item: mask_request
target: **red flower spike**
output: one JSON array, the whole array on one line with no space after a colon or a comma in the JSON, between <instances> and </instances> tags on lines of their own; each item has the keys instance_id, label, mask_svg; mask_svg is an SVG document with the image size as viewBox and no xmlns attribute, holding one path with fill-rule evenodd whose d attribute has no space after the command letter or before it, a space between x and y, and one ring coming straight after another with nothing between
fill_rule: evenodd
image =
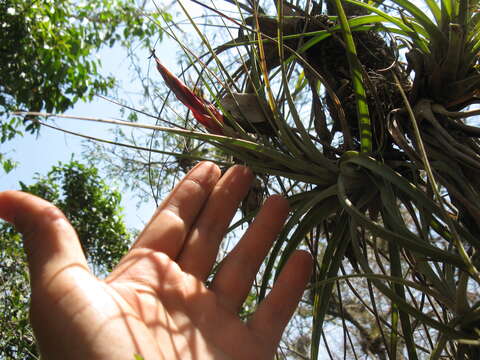
<instances>
[{"instance_id":1,"label":"red flower spike","mask_svg":"<svg viewBox=\"0 0 480 360\"><path fill-rule=\"evenodd\" d=\"M177 98L180 101L191 110L194 117L200 123L211 133L219 135L223 135L224 134L222 126L219 124L224 124L224 117L216 107L211 103L193 93L182 81L168 70L160 61L152 50L152 55L156 62L158 71L159 71L167 85L170 88Z\"/></svg>"}]
</instances>

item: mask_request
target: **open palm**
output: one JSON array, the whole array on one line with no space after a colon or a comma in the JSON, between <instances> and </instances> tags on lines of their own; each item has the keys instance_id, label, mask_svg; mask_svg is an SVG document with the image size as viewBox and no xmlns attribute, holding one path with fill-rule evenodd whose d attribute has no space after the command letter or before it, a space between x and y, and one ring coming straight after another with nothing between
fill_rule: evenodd
<instances>
[{"instance_id":1,"label":"open palm","mask_svg":"<svg viewBox=\"0 0 480 360\"><path fill-rule=\"evenodd\" d=\"M13 191L0 193L0 217L15 224L23 234L31 273L32 295L31 320L44 359L135 359L136 354L146 359L272 359L284 329L300 299L311 270L311 258L307 253L299 251L292 256L269 295L246 323L237 316L261 264L289 212L286 200L278 196L269 198L257 217L239 243L225 259L209 287L204 285L215 261L220 243L240 201L248 190L252 177L249 170L240 166L233 167L220 179L220 170L212 163L204 162L195 167L174 190L158 209L129 252L105 280L96 279L90 271L75 232L61 212L47 202L28 194Z\"/></svg>"}]
</instances>

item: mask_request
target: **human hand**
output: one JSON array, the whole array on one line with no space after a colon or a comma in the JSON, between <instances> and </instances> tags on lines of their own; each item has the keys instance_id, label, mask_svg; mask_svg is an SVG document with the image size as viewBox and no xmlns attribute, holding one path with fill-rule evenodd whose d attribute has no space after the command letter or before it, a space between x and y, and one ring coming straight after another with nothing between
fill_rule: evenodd
<instances>
[{"instance_id":1,"label":"human hand","mask_svg":"<svg viewBox=\"0 0 480 360\"><path fill-rule=\"evenodd\" d=\"M220 178L220 170L213 163L203 162L195 167L177 186L157 210L129 252L105 280L99 280L91 274L75 232L62 213L51 204L32 195L14 191L0 192L0 217L14 224L23 235L30 269L32 290L31 321L44 359L98 359L133 360L138 353L145 359L272 359L284 329L295 309L310 276L312 260L308 253L301 251L294 253L286 265L270 293L247 322L243 322L237 315L251 287L260 265L281 228L288 213L287 201L278 196L270 197L239 243L225 259L209 287L203 284L213 266L221 240L241 200L245 195L252 180L251 171L236 165Z\"/></svg>"}]
</instances>

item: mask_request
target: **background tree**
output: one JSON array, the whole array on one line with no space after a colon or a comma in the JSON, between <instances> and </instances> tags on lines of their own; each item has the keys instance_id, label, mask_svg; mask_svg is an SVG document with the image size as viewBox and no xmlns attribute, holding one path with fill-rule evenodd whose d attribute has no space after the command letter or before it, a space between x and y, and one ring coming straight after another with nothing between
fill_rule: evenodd
<instances>
[{"instance_id":1,"label":"background tree","mask_svg":"<svg viewBox=\"0 0 480 360\"><path fill-rule=\"evenodd\" d=\"M22 122L31 118L23 119L17 116L11 116L10 112L17 110L59 112L64 112L80 100L89 101L95 94L105 94L115 86L115 76L103 75L100 71L101 60L95 56L96 52L106 46L121 46L134 49L140 46L150 48L151 42L162 38L162 32L155 23L158 19L169 16L156 10L148 14L146 3L133 0L92 0L81 2L74 2L66 0L55 1L21 0L0 0L0 144L22 133L23 130L33 132L38 129L38 124L27 120L24 127ZM14 162L0 153L0 163L7 172L13 168Z\"/></svg>"},{"instance_id":2,"label":"background tree","mask_svg":"<svg viewBox=\"0 0 480 360\"><path fill-rule=\"evenodd\" d=\"M45 176L37 176L33 185L20 184L21 190L37 195L51 202L61 209L76 229L89 264L96 275L103 276L113 268L128 249L133 237L123 223L120 204L121 196L119 192L108 187L95 168L73 161L69 163L56 166ZM38 355L28 317L29 293L29 282L28 269L20 235L10 224L0 223L0 325L2 332L0 339L0 359L37 359Z\"/></svg>"}]
</instances>

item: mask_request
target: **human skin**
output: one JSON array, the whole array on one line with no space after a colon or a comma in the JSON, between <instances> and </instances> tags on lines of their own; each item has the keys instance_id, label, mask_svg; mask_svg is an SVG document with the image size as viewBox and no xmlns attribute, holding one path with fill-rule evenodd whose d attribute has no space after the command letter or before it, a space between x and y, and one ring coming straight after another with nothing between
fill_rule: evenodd
<instances>
[{"instance_id":1,"label":"human skin","mask_svg":"<svg viewBox=\"0 0 480 360\"><path fill-rule=\"evenodd\" d=\"M16 191L0 192L0 218L13 223L22 234L31 276L31 321L43 359L97 359L134 360L136 353L146 359L236 359L272 359L284 330L298 303L311 273L312 259L307 252L297 251L289 259L270 293L246 323L239 318L238 313L251 287L260 265L282 227L288 213L288 202L280 196L273 196L268 199L255 220L236 246L223 261L212 282L206 288L205 281L215 261L221 241L240 202L247 192L253 177L249 169L235 165L221 177L219 168L211 162L202 162L189 172L159 207L130 250L106 279L98 279L90 271L76 234L62 212L46 201L29 194Z\"/></svg>"}]
</instances>

